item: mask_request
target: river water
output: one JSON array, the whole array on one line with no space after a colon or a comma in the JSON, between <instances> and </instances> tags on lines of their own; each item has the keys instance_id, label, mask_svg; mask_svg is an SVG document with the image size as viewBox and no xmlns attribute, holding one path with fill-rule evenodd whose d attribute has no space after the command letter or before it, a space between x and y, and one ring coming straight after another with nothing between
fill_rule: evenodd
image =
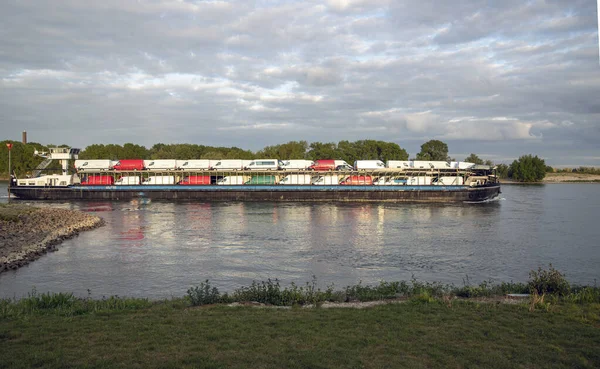
<instances>
[{"instance_id":1,"label":"river water","mask_svg":"<svg viewBox=\"0 0 600 369\"><path fill-rule=\"evenodd\" d=\"M110 295L148 297L153 299L183 296L188 288L208 279L222 291L229 291L252 282L277 278L286 286L291 282L303 284L316 276L319 285L323 287L332 283L338 289L360 282L367 284L416 278L422 281L436 281L461 285L466 281L478 283L484 280L503 281L526 281L530 270L551 263L571 281L580 284L593 284L600 275L600 225L597 218L600 205L600 184L552 184L536 186L505 185L500 200L481 204L442 204L248 203L239 202L215 203L148 201L113 202L26 202L31 204L81 210L105 218L106 226L82 234L61 244L56 252L50 253L21 269L0 274L0 297L23 297L34 288L39 292L73 292L81 296L101 297ZM0 184L0 202L6 202L6 184Z\"/></svg>"}]
</instances>

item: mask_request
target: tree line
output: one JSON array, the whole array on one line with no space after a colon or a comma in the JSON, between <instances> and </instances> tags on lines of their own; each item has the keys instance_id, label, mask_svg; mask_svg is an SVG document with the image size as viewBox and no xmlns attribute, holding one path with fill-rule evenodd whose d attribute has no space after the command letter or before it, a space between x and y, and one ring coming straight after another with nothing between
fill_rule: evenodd
<instances>
[{"instance_id":1,"label":"tree line","mask_svg":"<svg viewBox=\"0 0 600 369\"><path fill-rule=\"evenodd\" d=\"M92 144L80 152L80 159L157 159L175 159L179 160L190 159L241 159L250 160L260 158L271 158L283 160L294 159L314 160L327 158L340 159L352 164L357 160L409 160L408 152L396 143L374 140L359 140L354 142L344 141L324 143L320 142L292 141L282 144L267 146L256 152L235 147L219 147L191 144L168 144L158 143L149 148L131 143L119 144ZM512 178L513 180L530 182L541 181L550 167L546 166L544 160L530 155L524 155L509 165L497 164L497 172L500 178ZM11 154L13 172L18 174L31 173L44 159L34 155L34 151L48 151L48 146L33 142L26 144L19 142L14 142ZM448 144L438 140L430 140L421 145L421 151L411 160L438 161L457 161L448 155ZM1 141L0 146L0 175L8 177L8 150L5 144L12 141ZM476 154L472 153L462 161L493 166L493 161L480 159ZM52 168L59 169L59 163L54 163Z\"/></svg>"}]
</instances>

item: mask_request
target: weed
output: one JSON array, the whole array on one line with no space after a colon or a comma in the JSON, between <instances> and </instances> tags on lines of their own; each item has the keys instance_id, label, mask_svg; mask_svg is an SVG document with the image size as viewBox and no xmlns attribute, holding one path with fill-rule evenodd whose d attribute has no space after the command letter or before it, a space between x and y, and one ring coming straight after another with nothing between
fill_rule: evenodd
<instances>
[{"instance_id":1,"label":"weed","mask_svg":"<svg viewBox=\"0 0 600 369\"><path fill-rule=\"evenodd\" d=\"M539 267L537 271L533 270L529 272L530 279L528 283L531 294L537 293L538 295L553 294L560 296L564 296L568 295L570 291L570 287L568 282L562 273L553 268L552 264L548 264L550 269L546 270Z\"/></svg>"},{"instance_id":2,"label":"weed","mask_svg":"<svg viewBox=\"0 0 600 369\"><path fill-rule=\"evenodd\" d=\"M216 303L221 302L221 297L219 292L216 287L211 287L209 280L207 279L198 286L189 288L187 291L187 295L189 298L192 306L196 306Z\"/></svg>"}]
</instances>

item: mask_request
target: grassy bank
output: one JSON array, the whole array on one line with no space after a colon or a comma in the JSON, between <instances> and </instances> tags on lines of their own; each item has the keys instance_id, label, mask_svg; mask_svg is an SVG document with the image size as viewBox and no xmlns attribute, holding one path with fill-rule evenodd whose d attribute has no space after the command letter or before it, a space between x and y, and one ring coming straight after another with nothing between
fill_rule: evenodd
<instances>
[{"instance_id":1,"label":"grassy bank","mask_svg":"<svg viewBox=\"0 0 600 369\"><path fill-rule=\"evenodd\" d=\"M455 287L436 283L406 282L383 282L375 286L355 285L342 290L316 288L314 283L281 287L277 281L267 281L240 288L230 293L221 293L207 281L190 289L184 298L161 301L112 297L103 299L77 298L70 294L39 294L32 292L29 297L18 300L0 300L0 368L46 367L50 368L81 367L163 368L167 367L212 368L442 368L452 367L489 368L573 368L598 368L600 362L600 287L571 287L562 274L551 268L531 272L528 284L510 283ZM340 306L357 306L357 301L388 301L378 306L361 309L331 308L331 301L350 301ZM531 297L520 300L505 299L505 293L531 291Z\"/></svg>"},{"instance_id":2,"label":"grassy bank","mask_svg":"<svg viewBox=\"0 0 600 369\"><path fill-rule=\"evenodd\" d=\"M163 368L167 367L214 368L443 368L451 367L510 368L520 367L535 368L596 368L600 366L600 343L599 308L597 304L585 306L573 305L557 306L551 312L538 310L531 312L523 305L455 303L450 307L442 302L409 301L403 304L391 304L362 310L352 309L301 309L281 310L218 306L190 308L180 304L165 302L137 310L110 310L68 318L54 313L19 319L1 319L0 327L0 368L46 367L51 368L82 367Z\"/></svg>"}]
</instances>

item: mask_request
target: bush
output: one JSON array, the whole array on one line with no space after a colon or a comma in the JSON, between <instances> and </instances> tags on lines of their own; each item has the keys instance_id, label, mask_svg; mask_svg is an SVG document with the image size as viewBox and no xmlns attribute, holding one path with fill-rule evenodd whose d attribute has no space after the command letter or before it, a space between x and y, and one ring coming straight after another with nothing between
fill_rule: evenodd
<instances>
[{"instance_id":1,"label":"bush","mask_svg":"<svg viewBox=\"0 0 600 369\"><path fill-rule=\"evenodd\" d=\"M211 287L209 280L207 279L206 281L201 283L200 286L192 287L188 289L187 294L193 307L196 306L217 303L221 301L221 297L219 292L216 287Z\"/></svg>"},{"instance_id":2,"label":"bush","mask_svg":"<svg viewBox=\"0 0 600 369\"><path fill-rule=\"evenodd\" d=\"M524 182L537 182L542 180L546 174L546 168L545 161L536 156L534 157L530 155L524 155L510 165L509 174L513 180Z\"/></svg>"},{"instance_id":3,"label":"bush","mask_svg":"<svg viewBox=\"0 0 600 369\"><path fill-rule=\"evenodd\" d=\"M570 292L570 286L564 275L552 267L551 263L548 270L542 269L540 266L537 271L533 269L529 274L530 278L528 285L531 293L541 295L547 294L561 296L567 296Z\"/></svg>"}]
</instances>

